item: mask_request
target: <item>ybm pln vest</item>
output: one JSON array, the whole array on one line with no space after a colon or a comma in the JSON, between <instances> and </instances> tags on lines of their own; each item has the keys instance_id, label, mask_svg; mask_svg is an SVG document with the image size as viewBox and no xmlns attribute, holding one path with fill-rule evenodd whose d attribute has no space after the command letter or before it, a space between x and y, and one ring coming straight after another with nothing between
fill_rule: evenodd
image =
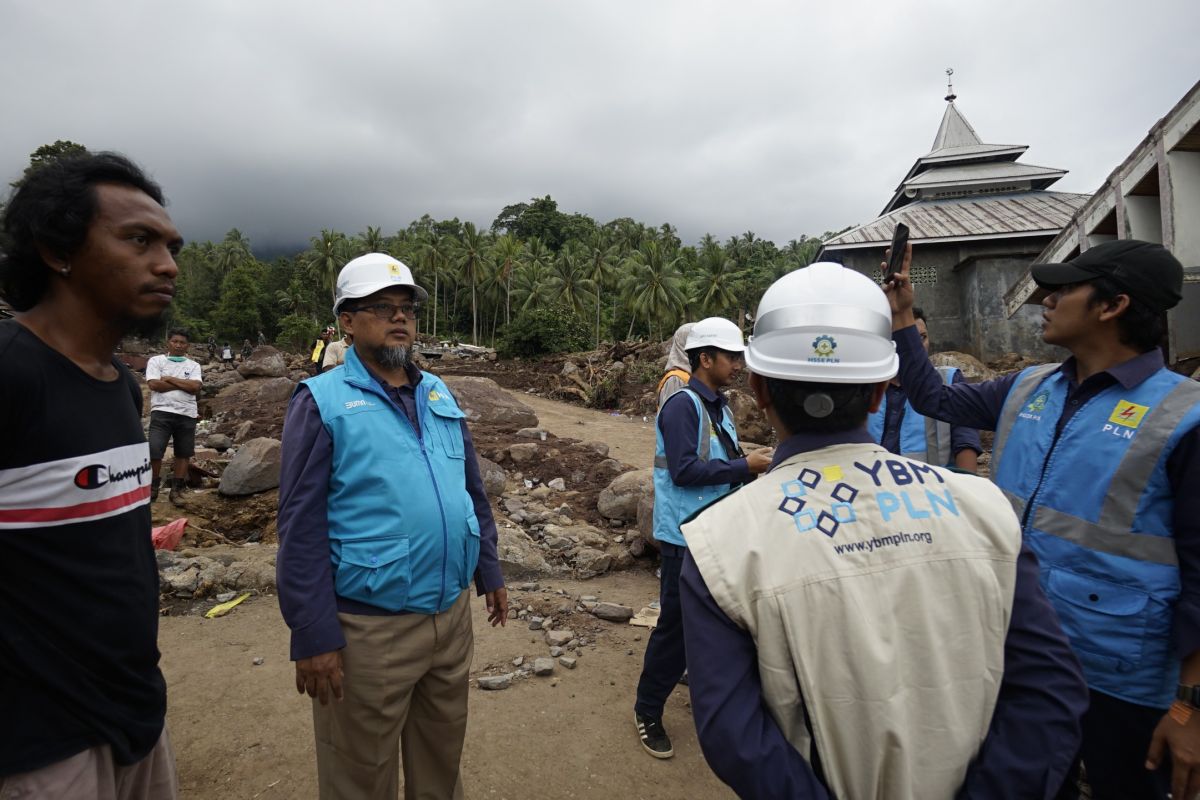
<instances>
[{"instance_id":1,"label":"ybm pln vest","mask_svg":"<svg viewBox=\"0 0 1200 800\"><path fill-rule=\"evenodd\" d=\"M1001 492L990 482L888 453L875 444L847 444L799 454L685 522L683 532L703 579L721 610L754 637L765 706L791 744L811 763L816 752L832 796L844 798L888 797L894 800L949 800L958 790L989 729L1004 669L1004 645L1011 616L1021 538L1018 524Z\"/></svg>"},{"instance_id":2,"label":"ybm pln vest","mask_svg":"<svg viewBox=\"0 0 1200 800\"><path fill-rule=\"evenodd\" d=\"M1089 687L1130 702L1157 707L1168 707L1174 694L1180 666L1171 643L1173 610L1181 587L1172 529L1173 498L1166 472L1166 460L1183 435L1200 424L1200 385L1164 368L1130 390L1117 383L1092 398L1055 435L1070 385L1057 364L1023 370L1006 399L997 427L993 461L994 477L1021 519L1025 538L1040 560L1042 583L1081 662Z\"/></svg>"},{"instance_id":3,"label":"ybm pln vest","mask_svg":"<svg viewBox=\"0 0 1200 800\"><path fill-rule=\"evenodd\" d=\"M353 347L346 351L344 364L306 382L334 445L327 505L336 594L388 610L431 614L447 610L468 585L476 569L480 547L480 529L466 485L465 444L460 425L464 415L443 381L424 371L414 391L421 434L417 434L405 413L368 374Z\"/></svg>"},{"instance_id":4,"label":"ybm pln vest","mask_svg":"<svg viewBox=\"0 0 1200 800\"><path fill-rule=\"evenodd\" d=\"M654 497L653 532L655 539L679 546L687 546L679 530L679 523L698 509L726 493L732 488L730 484L721 484L694 486L678 486L673 482L668 467L665 445L660 427L656 424L656 447L653 473L655 493ZM712 459L729 460L733 455L726 452L700 396L691 388L685 388L676 394L686 395L695 406L699 418L697 436L697 455L702 462ZM727 407L723 407L720 424L736 447L738 442L734 421ZM673 402L683 402L672 395Z\"/></svg>"},{"instance_id":5,"label":"ybm pln vest","mask_svg":"<svg viewBox=\"0 0 1200 800\"><path fill-rule=\"evenodd\" d=\"M952 456L951 449L951 427L949 423L920 415L906 399L902 419L899 439L901 454L906 457L942 466L950 465ZM875 442L882 442L887 415L887 397L886 392L879 409L868 416L868 431ZM951 385L958 371L956 367L944 366L937 369L945 385Z\"/></svg>"}]
</instances>

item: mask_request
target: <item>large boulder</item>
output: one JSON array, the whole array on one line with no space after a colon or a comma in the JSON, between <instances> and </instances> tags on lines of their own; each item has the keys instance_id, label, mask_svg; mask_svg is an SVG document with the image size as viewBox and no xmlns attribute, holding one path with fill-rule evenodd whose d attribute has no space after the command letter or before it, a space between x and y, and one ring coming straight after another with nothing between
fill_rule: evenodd
<instances>
[{"instance_id":1,"label":"large boulder","mask_svg":"<svg viewBox=\"0 0 1200 800\"><path fill-rule=\"evenodd\" d=\"M735 389L730 389L726 393L730 410L734 418L739 440L743 442L766 445L772 442L774 438L774 432L765 416L758 408L753 398L749 393Z\"/></svg>"},{"instance_id":2,"label":"large boulder","mask_svg":"<svg viewBox=\"0 0 1200 800\"><path fill-rule=\"evenodd\" d=\"M653 469L649 468L625 473L615 478L599 495L597 501L597 509L603 517L629 522L636 520L639 503L643 497L653 496Z\"/></svg>"},{"instance_id":3,"label":"large boulder","mask_svg":"<svg viewBox=\"0 0 1200 800\"><path fill-rule=\"evenodd\" d=\"M477 454L477 460L484 487L488 496L498 498L502 496L507 486L507 472L494 462Z\"/></svg>"},{"instance_id":4,"label":"large boulder","mask_svg":"<svg viewBox=\"0 0 1200 800\"><path fill-rule=\"evenodd\" d=\"M230 496L243 496L278 488L280 481L281 457L281 443L276 439L258 438L250 441L241 446L222 474L219 489L220 494Z\"/></svg>"},{"instance_id":5,"label":"large boulder","mask_svg":"<svg viewBox=\"0 0 1200 800\"><path fill-rule=\"evenodd\" d=\"M271 346L263 345L254 349L250 357L236 368L243 377L286 377L289 372L289 366L282 353Z\"/></svg>"},{"instance_id":6,"label":"large boulder","mask_svg":"<svg viewBox=\"0 0 1200 800\"><path fill-rule=\"evenodd\" d=\"M930 355L930 361L936 366L952 366L961 370L966 379L972 382L988 380L996 377L996 373L976 358L968 354L956 351L945 351Z\"/></svg>"},{"instance_id":7,"label":"large boulder","mask_svg":"<svg viewBox=\"0 0 1200 800\"><path fill-rule=\"evenodd\" d=\"M498 536L497 549L502 572L508 581L534 578L552 573L553 569L546 561L538 545L519 527L501 524L497 528Z\"/></svg>"},{"instance_id":8,"label":"large boulder","mask_svg":"<svg viewBox=\"0 0 1200 800\"><path fill-rule=\"evenodd\" d=\"M261 406L276 407L281 416L296 385L289 378L280 377L268 379L243 380L224 387L209 403L209 410L215 416L233 413L237 417L243 416L235 412L243 411L253 406Z\"/></svg>"},{"instance_id":9,"label":"large boulder","mask_svg":"<svg viewBox=\"0 0 1200 800\"><path fill-rule=\"evenodd\" d=\"M538 421L536 413L526 405L515 398L491 379L468 376L444 376L443 379L449 387L471 423L481 423L508 430L537 427Z\"/></svg>"},{"instance_id":10,"label":"large boulder","mask_svg":"<svg viewBox=\"0 0 1200 800\"><path fill-rule=\"evenodd\" d=\"M582 579L595 577L608 571L612 565L614 559L610 554L590 548L582 548L575 556L575 568L577 576Z\"/></svg>"},{"instance_id":11,"label":"large boulder","mask_svg":"<svg viewBox=\"0 0 1200 800\"><path fill-rule=\"evenodd\" d=\"M203 370L202 378L203 382L203 388L202 392L204 396L212 396L217 394L223 389L234 384L245 381L244 377L235 370L227 370L220 366L213 366Z\"/></svg>"}]
</instances>

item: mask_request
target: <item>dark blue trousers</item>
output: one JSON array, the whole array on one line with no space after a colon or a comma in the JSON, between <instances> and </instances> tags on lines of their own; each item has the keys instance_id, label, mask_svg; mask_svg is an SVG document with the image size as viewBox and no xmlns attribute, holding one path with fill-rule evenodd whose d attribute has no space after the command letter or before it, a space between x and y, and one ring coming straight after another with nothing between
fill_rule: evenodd
<instances>
[{"instance_id":1,"label":"dark blue trousers","mask_svg":"<svg viewBox=\"0 0 1200 800\"><path fill-rule=\"evenodd\" d=\"M1171 765L1169 755L1155 772L1146 771L1144 764L1153 732L1167 709L1148 707L1121 700L1091 689L1089 708L1082 720L1083 741L1080 756L1084 765L1093 800L1166 800L1170 787ZM1073 773L1059 795L1059 800L1073 799L1079 795L1074 791Z\"/></svg>"},{"instance_id":2,"label":"dark blue trousers","mask_svg":"<svg viewBox=\"0 0 1200 800\"><path fill-rule=\"evenodd\" d=\"M644 716L661 718L666 701L686 670L686 658L679 590L679 579L686 548L660 542L661 566L660 589L660 612L657 625L651 633L646 649L643 668L637 690L635 711Z\"/></svg>"}]
</instances>

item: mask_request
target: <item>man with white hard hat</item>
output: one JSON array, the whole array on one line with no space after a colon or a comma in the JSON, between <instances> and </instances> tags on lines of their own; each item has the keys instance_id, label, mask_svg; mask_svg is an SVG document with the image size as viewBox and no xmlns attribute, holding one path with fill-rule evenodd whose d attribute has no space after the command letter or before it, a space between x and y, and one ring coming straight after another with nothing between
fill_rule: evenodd
<instances>
[{"instance_id":1,"label":"man with white hard hat","mask_svg":"<svg viewBox=\"0 0 1200 800\"><path fill-rule=\"evenodd\" d=\"M334 310L344 330L355 338L341 365L301 384L290 401L283 432L277 569L280 607L292 632L291 657L296 663L296 689L313 697L319 793L322 798L396 798L401 757L406 797L461 798L459 768L467 720L468 674L474 649L468 587L472 581L485 598L491 624L506 624L507 598L497 556L496 530L463 412L442 380L415 367L410 360L417 314L427 296L404 263L375 252L353 260L339 273Z\"/></svg>"},{"instance_id":2,"label":"man with white hard hat","mask_svg":"<svg viewBox=\"0 0 1200 800\"><path fill-rule=\"evenodd\" d=\"M665 702L687 668L678 597L678 576L687 547L678 526L690 514L765 470L771 459L768 451L759 450L744 456L740 449L735 424L721 390L731 384L744 363L744 342L741 330L730 320L716 317L699 320L688 333L684 347L692 374L685 387L667 399L656 419L655 490L653 532L661 554L659 618L647 645L635 703L635 723L643 748L655 758L670 758L674 751L662 721Z\"/></svg>"},{"instance_id":3,"label":"man with white hard hat","mask_svg":"<svg viewBox=\"0 0 1200 800\"><path fill-rule=\"evenodd\" d=\"M869 278L836 264L818 263L784 276L765 291L746 356L754 396L781 438L769 471L754 483L726 496L681 525L688 548L680 583L693 712L703 753L715 772L743 798L870 798L938 800L960 797L1052 798L1062 783L1079 740L1086 693L1077 662L1038 583L1036 560L1022 545L1019 525L1002 493L988 481L890 453L872 440L864 424L898 370L887 298Z\"/></svg>"}]
</instances>

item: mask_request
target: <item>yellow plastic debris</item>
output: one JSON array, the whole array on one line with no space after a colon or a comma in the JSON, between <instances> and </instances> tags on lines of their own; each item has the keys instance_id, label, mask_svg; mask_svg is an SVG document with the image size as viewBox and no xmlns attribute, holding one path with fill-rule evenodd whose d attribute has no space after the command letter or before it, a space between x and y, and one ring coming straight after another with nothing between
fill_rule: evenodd
<instances>
[{"instance_id":1,"label":"yellow plastic debris","mask_svg":"<svg viewBox=\"0 0 1200 800\"><path fill-rule=\"evenodd\" d=\"M251 593L247 592L234 599L216 606L205 613L205 619L211 619L223 616L229 613L233 608L237 606L249 597Z\"/></svg>"}]
</instances>

